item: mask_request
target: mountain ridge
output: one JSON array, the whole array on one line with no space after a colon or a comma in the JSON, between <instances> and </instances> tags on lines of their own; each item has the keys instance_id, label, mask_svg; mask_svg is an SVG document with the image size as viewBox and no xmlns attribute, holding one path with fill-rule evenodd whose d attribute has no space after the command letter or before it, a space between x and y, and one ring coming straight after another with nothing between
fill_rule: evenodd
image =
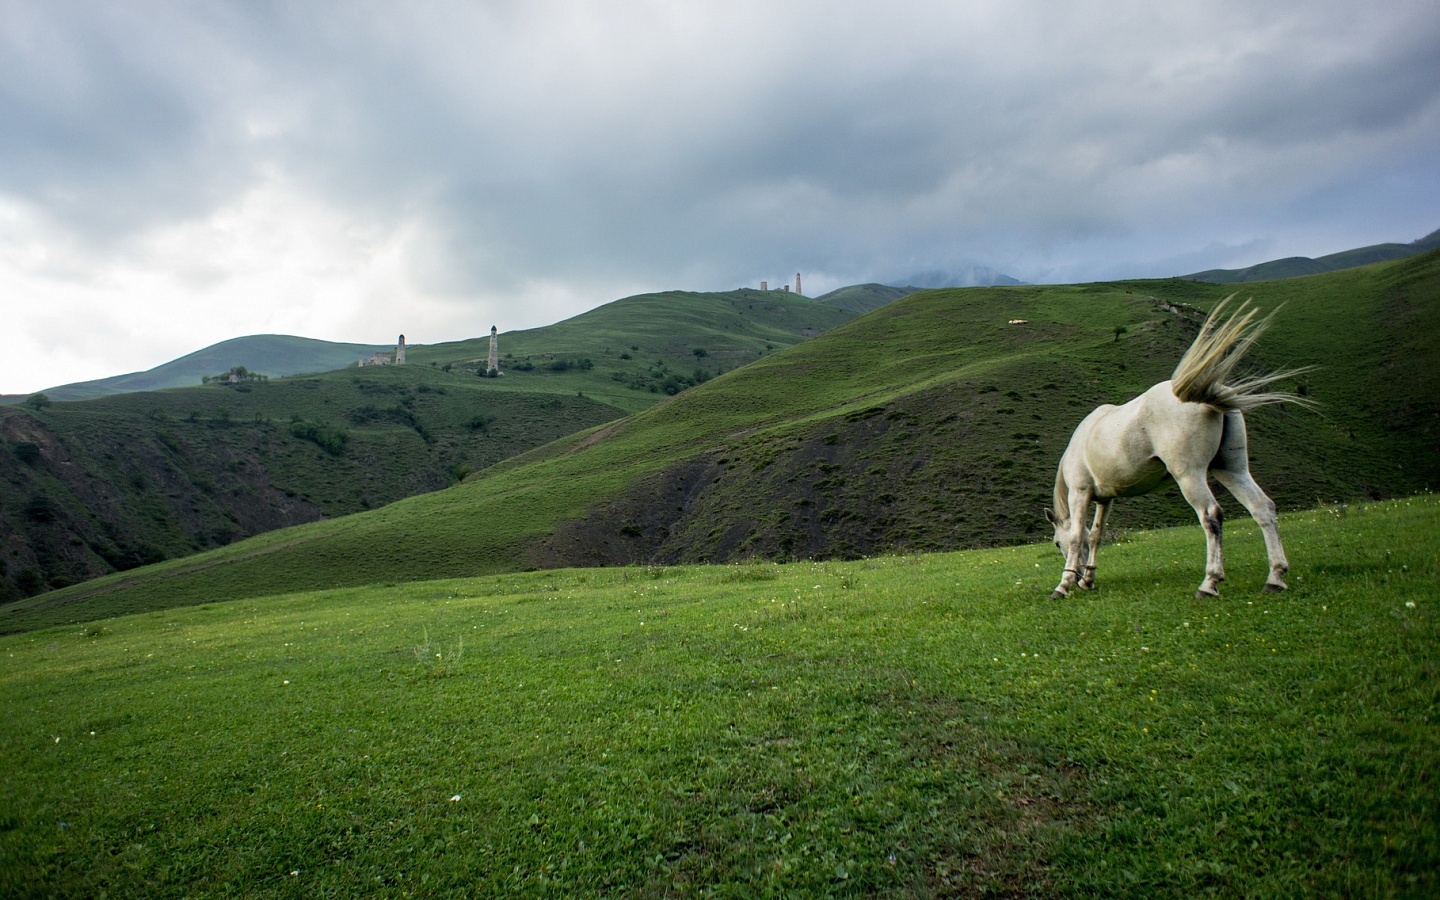
<instances>
[{"instance_id":1,"label":"mountain ridge","mask_svg":"<svg viewBox=\"0 0 1440 900\"><path fill-rule=\"evenodd\" d=\"M226 339L146 370L50 387L40 392L52 400L80 400L131 392L160 390L198 385L203 377L224 373L238 366L273 377L320 373L353 365L361 359L395 346L334 342L290 335L260 334ZM26 395L4 395L0 403L14 404L24 400Z\"/></svg>"},{"instance_id":2,"label":"mountain ridge","mask_svg":"<svg viewBox=\"0 0 1440 900\"><path fill-rule=\"evenodd\" d=\"M957 289L917 293L825 334L726 373L646 410L514 456L446 490L414 496L372 512L263 535L197 556L173 560L0 607L1 629L309 588L571 566L839 558L1015 543L1037 538L1057 459L1075 423L1099 403L1119 403L1167 377L1205 315L1230 289L1181 278L1068 286ZM1440 352L1427 337L1440 331L1440 252L1301 280L1254 285L1255 302L1281 313L1247 362L1266 370L1323 363L1291 387L1324 404L1324 416L1279 407L1249 417L1253 472L1281 508L1312 507L1316 501L1380 498L1440 487ZM1111 515L1115 530L1194 521L1192 512L1173 490L1126 502ZM1244 514L1225 498L1232 519Z\"/></svg>"},{"instance_id":3,"label":"mountain ridge","mask_svg":"<svg viewBox=\"0 0 1440 900\"><path fill-rule=\"evenodd\" d=\"M1383 243L1339 252L1315 258L1303 257L1290 257L1273 260L1238 269L1212 269L1183 276L1187 279L1222 284L1237 284L1314 275L1408 257L1440 247L1440 228L1424 237L1408 243Z\"/></svg>"}]
</instances>

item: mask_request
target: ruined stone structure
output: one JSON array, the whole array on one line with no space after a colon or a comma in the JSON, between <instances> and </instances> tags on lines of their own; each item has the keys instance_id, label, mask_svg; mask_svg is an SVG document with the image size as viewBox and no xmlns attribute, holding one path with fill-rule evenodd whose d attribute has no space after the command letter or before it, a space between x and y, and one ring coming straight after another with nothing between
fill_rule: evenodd
<instances>
[{"instance_id":1,"label":"ruined stone structure","mask_svg":"<svg viewBox=\"0 0 1440 900\"><path fill-rule=\"evenodd\" d=\"M489 352L486 370L487 374L493 373L496 377L502 374L498 368L498 330L496 326L492 325L489 348Z\"/></svg>"},{"instance_id":2,"label":"ruined stone structure","mask_svg":"<svg viewBox=\"0 0 1440 900\"><path fill-rule=\"evenodd\" d=\"M357 365L361 367L376 366L403 365L405 361L405 336L400 334L396 348L391 354L383 351L376 353L370 357L358 361Z\"/></svg>"},{"instance_id":3,"label":"ruined stone structure","mask_svg":"<svg viewBox=\"0 0 1440 900\"><path fill-rule=\"evenodd\" d=\"M793 287L794 293L798 295L802 294L801 281L801 274L797 272L795 277L795 281ZM760 281L760 291L769 291L768 281ZM792 289L791 285L785 283L779 290L789 293Z\"/></svg>"}]
</instances>

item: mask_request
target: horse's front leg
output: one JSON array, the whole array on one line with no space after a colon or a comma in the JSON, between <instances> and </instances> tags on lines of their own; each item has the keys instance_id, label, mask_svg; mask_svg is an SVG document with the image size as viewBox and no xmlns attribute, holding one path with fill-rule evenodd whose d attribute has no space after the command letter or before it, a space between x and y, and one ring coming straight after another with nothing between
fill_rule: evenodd
<instances>
[{"instance_id":1,"label":"horse's front leg","mask_svg":"<svg viewBox=\"0 0 1440 900\"><path fill-rule=\"evenodd\" d=\"M1071 513L1067 530L1063 538L1062 547L1065 557L1065 565L1060 582L1051 595L1051 599L1061 599L1067 597L1080 580L1081 567L1084 563L1085 545L1084 516L1088 511L1090 500L1088 494L1072 494L1070 498Z\"/></svg>"},{"instance_id":2,"label":"horse's front leg","mask_svg":"<svg viewBox=\"0 0 1440 900\"><path fill-rule=\"evenodd\" d=\"M1175 478L1186 499L1195 511L1206 536L1207 548L1206 576L1195 594L1197 599L1219 596L1218 586L1225 578L1222 541L1223 531L1223 512L1212 492L1203 471L1197 476L1187 474Z\"/></svg>"},{"instance_id":3,"label":"horse's front leg","mask_svg":"<svg viewBox=\"0 0 1440 900\"><path fill-rule=\"evenodd\" d=\"M1094 588L1097 551L1101 539L1110 501L1096 501L1096 513L1087 540L1087 553L1084 561L1081 566L1081 574L1078 586L1083 589L1090 590Z\"/></svg>"}]
</instances>

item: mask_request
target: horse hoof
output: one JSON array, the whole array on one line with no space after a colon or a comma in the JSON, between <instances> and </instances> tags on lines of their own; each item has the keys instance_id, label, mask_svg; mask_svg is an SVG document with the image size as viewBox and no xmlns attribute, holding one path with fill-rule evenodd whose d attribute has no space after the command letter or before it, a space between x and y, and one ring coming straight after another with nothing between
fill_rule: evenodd
<instances>
[{"instance_id":1,"label":"horse hoof","mask_svg":"<svg viewBox=\"0 0 1440 900\"><path fill-rule=\"evenodd\" d=\"M1050 595L1050 599L1057 600L1064 599L1068 597L1068 593L1062 591L1057 589Z\"/></svg>"},{"instance_id":2,"label":"horse hoof","mask_svg":"<svg viewBox=\"0 0 1440 900\"><path fill-rule=\"evenodd\" d=\"M1215 598L1219 596L1218 591L1213 591L1197 590L1195 594L1195 599L1200 600Z\"/></svg>"},{"instance_id":3,"label":"horse hoof","mask_svg":"<svg viewBox=\"0 0 1440 900\"><path fill-rule=\"evenodd\" d=\"M1278 593L1287 589L1286 584L1277 584L1268 582L1263 586L1262 591L1266 593Z\"/></svg>"}]
</instances>

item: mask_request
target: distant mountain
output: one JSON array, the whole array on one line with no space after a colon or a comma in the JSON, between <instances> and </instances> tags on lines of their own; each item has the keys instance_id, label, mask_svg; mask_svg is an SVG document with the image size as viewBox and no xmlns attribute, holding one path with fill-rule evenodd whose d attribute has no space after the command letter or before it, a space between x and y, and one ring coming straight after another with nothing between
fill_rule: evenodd
<instances>
[{"instance_id":1,"label":"distant mountain","mask_svg":"<svg viewBox=\"0 0 1440 900\"><path fill-rule=\"evenodd\" d=\"M1407 244L1385 243L1340 252L1312 259L1307 257L1289 257L1261 263L1243 269L1212 269L1184 276L1188 280L1222 284L1246 283L1314 275L1407 257L1440 247L1440 229L1422 238Z\"/></svg>"},{"instance_id":2,"label":"distant mountain","mask_svg":"<svg viewBox=\"0 0 1440 900\"><path fill-rule=\"evenodd\" d=\"M919 288L933 289L938 288L990 286L1007 286L1020 285L1026 283L986 266L978 265L966 265L955 268L930 270L918 273L896 281Z\"/></svg>"},{"instance_id":3,"label":"distant mountain","mask_svg":"<svg viewBox=\"0 0 1440 900\"><path fill-rule=\"evenodd\" d=\"M378 345L339 343L286 335L252 335L223 341L145 371L46 388L43 392L53 400L79 400L125 393L200 385L203 376L224 373L238 366L273 377L323 372L346 367L379 351L392 349L394 345ZM11 396L4 399L12 404L22 398Z\"/></svg>"},{"instance_id":4,"label":"distant mountain","mask_svg":"<svg viewBox=\"0 0 1440 900\"><path fill-rule=\"evenodd\" d=\"M868 283L840 288L815 298L817 302L858 313L866 313L920 290L922 288L912 286L902 287L889 286L876 283Z\"/></svg>"}]
</instances>

